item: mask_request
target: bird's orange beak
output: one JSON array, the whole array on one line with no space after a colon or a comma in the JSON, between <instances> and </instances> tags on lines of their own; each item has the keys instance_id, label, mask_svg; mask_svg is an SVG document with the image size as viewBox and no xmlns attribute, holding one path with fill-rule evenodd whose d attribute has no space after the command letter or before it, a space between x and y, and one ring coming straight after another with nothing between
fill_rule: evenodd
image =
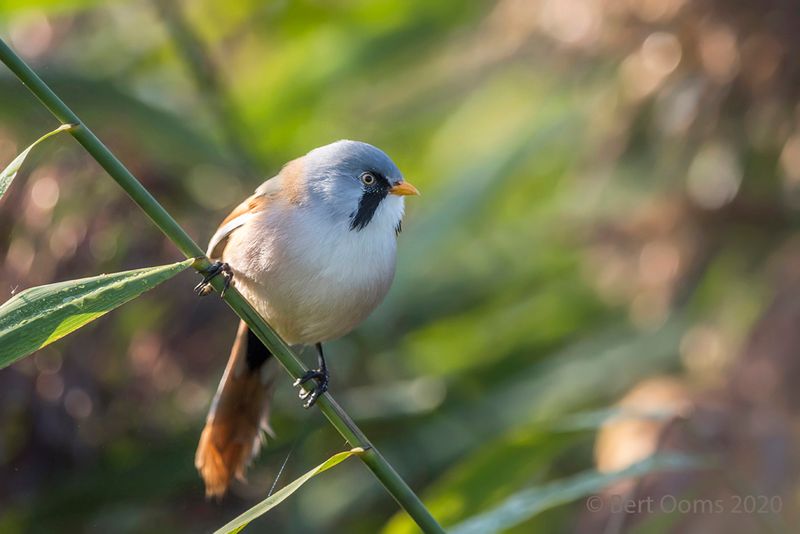
<instances>
[{"instance_id":1,"label":"bird's orange beak","mask_svg":"<svg viewBox=\"0 0 800 534\"><path fill-rule=\"evenodd\" d=\"M404 181L401 181L391 188L389 189L389 193L400 196L415 195L420 195L419 191L416 187L409 183Z\"/></svg>"}]
</instances>

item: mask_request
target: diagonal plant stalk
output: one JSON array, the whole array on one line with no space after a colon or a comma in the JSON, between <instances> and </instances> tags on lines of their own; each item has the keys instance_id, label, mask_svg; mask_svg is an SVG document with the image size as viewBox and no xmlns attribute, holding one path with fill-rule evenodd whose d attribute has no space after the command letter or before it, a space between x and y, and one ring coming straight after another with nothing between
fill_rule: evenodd
<instances>
[{"instance_id":1,"label":"diagonal plant stalk","mask_svg":"<svg viewBox=\"0 0 800 534\"><path fill-rule=\"evenodd\" d=\"M153 0L154 7L163 20L172 40L176 51L183 60L197 88L222 132L226 143L240 170L250 175L254 174L256 166L244 133L244 123L219 74L218 68L205 45L191 27L185 16L178 0Z\"/></svg>"},{"instance_id":2,"label":"diagonal plant stalk","mask_svg":"<svg viewBox=\"0 0 800 534\"><path fill-rule=\"evenodd\" d=\"M50 88L6 43L0 38L0 59L55 117L65 124L71 124L70 133L126 192L154 223L176 246L188 258L197 258L192 267L201 272L209 268L210 263L203 251L171 216L116 157L79 118ZM425 533L445 533L417 496L328 392L318 398L317 404L322 412L338 432L354 447L361 447L365 452L359 456L385 488ZM268 348L292 377L296 379L304 374L306 369L289 347L242 296L232 286L223 297L226 302ZM224 285L220 276L211 281L213 286L219 293Z\"/></svg>"}]
</instances>

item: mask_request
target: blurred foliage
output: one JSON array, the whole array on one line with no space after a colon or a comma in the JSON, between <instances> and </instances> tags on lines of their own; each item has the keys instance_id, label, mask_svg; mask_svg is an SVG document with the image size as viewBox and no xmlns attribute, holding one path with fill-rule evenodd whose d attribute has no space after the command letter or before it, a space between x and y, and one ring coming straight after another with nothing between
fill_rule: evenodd
<instances>
[{"instance_id":1,"label":"blurred foliage","mask_svg":"<svg viewBox=\"0 0 800 534\"><path fill-rule=\"evenodd\" d=\"M425 196L410 202L400 242L398 275L389 298L365 325L330 347L334 392L394 465L451 526L523 492L596 468L607 473L628 467L665 442L660 436L675 425L626 421L602 426L594 452L595 427L567 430L540 424L611 406L619 397L656 410L666 403L707 418L687 421L688 443L676 448L717 454L725 472L750 482L749 490L784 496L784 517L797 519L795 447L796 409L791 386L800 376L790 357L800 351L791 304L800 250L796 236L800 190L797 50L800 13L788 2L743 0L506 0L476 2L405 0L182 2L178 3L0 0L0 31L200 243L210 236L220 218L284 162L339 137L366 140L386 150ZM279 486L344 446L316 411L304 412L286 381L278 389L273 425L278 437L264 450L245 484L222 503L206 502L192 464L194 448L234 334L236 319L220 301L193 297L193 276L185 274L0 374L0 532L210 531L264 498L288 454ZM0 204L0 290L6 297L37 284L176 261L178 254L72 139L59 135L35 151ZM258 521L279 532L372 532L405 528L393 502L362 467L351 461L325 474ZM0 162L4 164L55 123L5 69L0 69ZM608 518L592 516L581 501L552 508L510 531L605 531ZM673 518L646 520L636 531L662 532ZM751 431L715 441L716 429L732 427ZM645 380L669 372L679 387ZM704 403L712 390L725 393L710 408ZM768 357L779 347L787 356L780 365ZM773 478L752 477L743 464ZM619 492L646 490L644 482ZM734 528L752 526L740 517Z\"/></svg>"}]
</instances>

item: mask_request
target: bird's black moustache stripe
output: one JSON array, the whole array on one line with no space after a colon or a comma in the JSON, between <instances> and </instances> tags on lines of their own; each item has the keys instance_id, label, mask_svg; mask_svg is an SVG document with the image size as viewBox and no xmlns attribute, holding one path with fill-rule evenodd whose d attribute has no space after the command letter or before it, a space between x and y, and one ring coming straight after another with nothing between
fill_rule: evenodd
<instances>
[{"instance_id":1,"label":"bird's black moustache stripe","mask_svg":"<svg viewBox=\"0 0 800 534\"><path fill-rule=\"evenodd\" d=\"M361 230L367 226L373 218L377 209L381 202L389 194L390 184L386 178L376 173L372 173L376 175L376 184L365 188L359 203L358 210L351 215L351 221L350 228L357 231Z\"/></svg>"},{"instance_id":2,"label":"bird's black moustache stripe","mask_svg":"<svg viewBox=\"0 0 800 534\"><path fill-rule=\"evenodd\" d=\"M365 191L360 200L358 209L352 219L350 226L352 230L361 230L367 226L374 216L375 213L382 200L387 196L388 191Z\"/></svg>"}]
</instances>

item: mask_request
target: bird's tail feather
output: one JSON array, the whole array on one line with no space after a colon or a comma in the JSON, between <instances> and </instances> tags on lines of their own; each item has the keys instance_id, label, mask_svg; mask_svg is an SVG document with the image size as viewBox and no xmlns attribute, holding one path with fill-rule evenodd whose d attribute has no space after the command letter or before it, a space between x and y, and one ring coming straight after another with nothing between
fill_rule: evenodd
<instances>
[{"instance_id":1,"label":"bird's tail feather","mask_svg":"<svg viewBox=\"0 0 800 534\"><path fill-rule=\"evenodd\" d=\"M195 465L205 482L207 497L223 497L234 476L243 479L247 467L260 448L262 439L262 430L272 435L268 422L269 410L276 368L274 358L242 320L239 327L226 369L212 403L196 452Z\"/></svg>"}]
</instances>

